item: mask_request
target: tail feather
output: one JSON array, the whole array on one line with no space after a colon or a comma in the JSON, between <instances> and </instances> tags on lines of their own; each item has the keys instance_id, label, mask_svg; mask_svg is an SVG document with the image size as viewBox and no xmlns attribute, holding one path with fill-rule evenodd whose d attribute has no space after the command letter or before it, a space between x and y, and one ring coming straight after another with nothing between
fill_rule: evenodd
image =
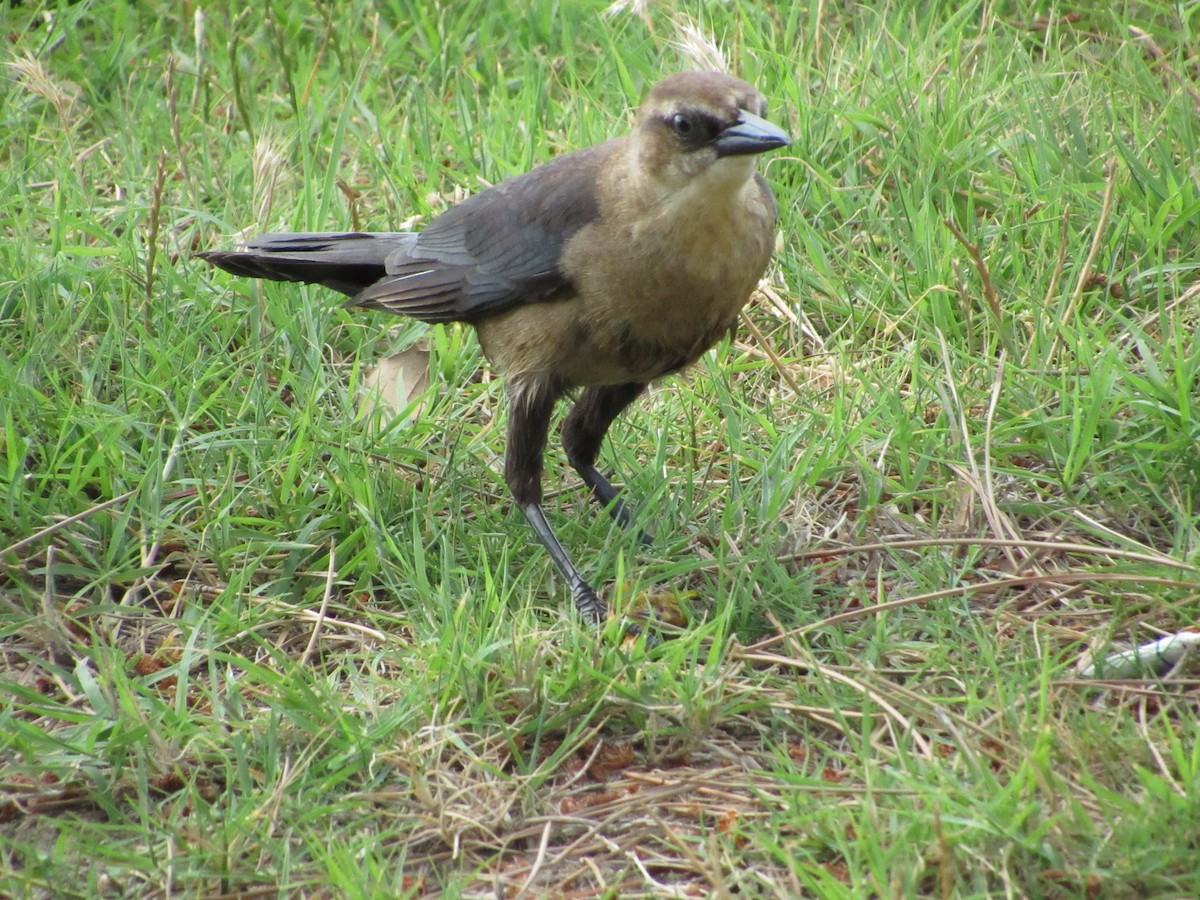
<instances>
[{"instance_id":1,"label":"tail feather","mask_svg":"<svg viewBox=\"0 0 1200 900\"><path fill-rule=\"evenodd\" d=\"M302 233L298 234L264 234L247 243L242 250L202 252L197 256L222 269L243 277L320 284L352 297L387 275L387 259L395 252L410 247L416 240L415 233Z\"/></svg>"}]
</instances>

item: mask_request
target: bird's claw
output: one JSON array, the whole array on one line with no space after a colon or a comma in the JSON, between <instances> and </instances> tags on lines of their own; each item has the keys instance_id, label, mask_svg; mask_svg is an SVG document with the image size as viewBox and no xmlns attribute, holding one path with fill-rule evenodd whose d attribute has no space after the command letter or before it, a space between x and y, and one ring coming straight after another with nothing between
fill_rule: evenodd
<instances>
[{"instance_id":1,"label":"bird's claw","mask_svg":"<svg viewBox=\"0 0 1200 900\"><path fill-rule=\"evenodd\" d=\"M594 628L601 628L607 617L607 605L591 587L586 584L581 584L572 591L573 602L585 623Z\"/></svg>"}]
</instances>

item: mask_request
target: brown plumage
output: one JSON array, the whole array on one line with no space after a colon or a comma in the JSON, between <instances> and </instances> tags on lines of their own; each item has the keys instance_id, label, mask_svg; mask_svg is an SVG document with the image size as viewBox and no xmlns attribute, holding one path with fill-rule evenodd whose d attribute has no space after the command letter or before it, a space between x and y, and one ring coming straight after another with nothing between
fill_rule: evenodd
<instances>
[{"instance_id":1,"label":"brown plumage","mask_svg":"<svg viewBox=\"0 0 1200 900\"><path fill-rule=\"evenodd\" d=\"M558 542L541 509L542 460L553 404L570 389L583 389L562 427L567 457L599 501L625 526L633 519L595 463L604 436L615 417L654 380L689 365L729 331L769 262L777 216L772 193L755 170L756 154L788 145L788 136L763 119L765 100L750 84L717 72L672 75L651 89L631 134L561 157L474 196L445 212L420 233L268 234L251 241L244 250L199 254L212 264L243 276L322 284L352 297L348 305L382 310L432 322L465 321L475 326L485 354L505 377L511 406L505 477L515 499L570 585L575 605L592 624L603 621L606 608Z\"/></svg>"}]
</instances>

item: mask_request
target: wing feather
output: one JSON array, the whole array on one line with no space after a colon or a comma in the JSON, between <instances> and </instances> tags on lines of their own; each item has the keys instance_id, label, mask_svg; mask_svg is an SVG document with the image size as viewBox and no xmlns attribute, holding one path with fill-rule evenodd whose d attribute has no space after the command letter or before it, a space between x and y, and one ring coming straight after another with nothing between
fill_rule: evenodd
<instances>
[{"instance_id":1,"label":"wing feather","mask_svg":"<svg viewBox=\"0 0 1200 900\"><path fill-rule=\"evenodd\" d=\"M386 260L387 275L359 292L349 304L387 310L428 321L473 320L526 303L541 302L570 294L572 284L558 266L563 246L572 235L599 216L595 179L619 143L612 141L558 158L525 175L515 177L462 202L437 218L410 244L397 249Z\"/></svg>"}]
</instances>

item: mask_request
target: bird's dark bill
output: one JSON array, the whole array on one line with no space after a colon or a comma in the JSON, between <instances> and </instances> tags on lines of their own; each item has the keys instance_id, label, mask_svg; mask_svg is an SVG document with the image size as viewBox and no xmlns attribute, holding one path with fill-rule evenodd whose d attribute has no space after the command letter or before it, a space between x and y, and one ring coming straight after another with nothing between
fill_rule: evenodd
<instances>
[{"instance_id":1,"label":"bird's dark bill","mask_svg":"<svg viewBox=\"0 0 1200 900\"><path fill-rule=\"evenodd\" d=\"M745 110L741 110L738 123L722 131L713 142L719 156L727 156L755 154L790 145L791 141L789 136L775 125Z\"/></svg>"}]
</instances>

